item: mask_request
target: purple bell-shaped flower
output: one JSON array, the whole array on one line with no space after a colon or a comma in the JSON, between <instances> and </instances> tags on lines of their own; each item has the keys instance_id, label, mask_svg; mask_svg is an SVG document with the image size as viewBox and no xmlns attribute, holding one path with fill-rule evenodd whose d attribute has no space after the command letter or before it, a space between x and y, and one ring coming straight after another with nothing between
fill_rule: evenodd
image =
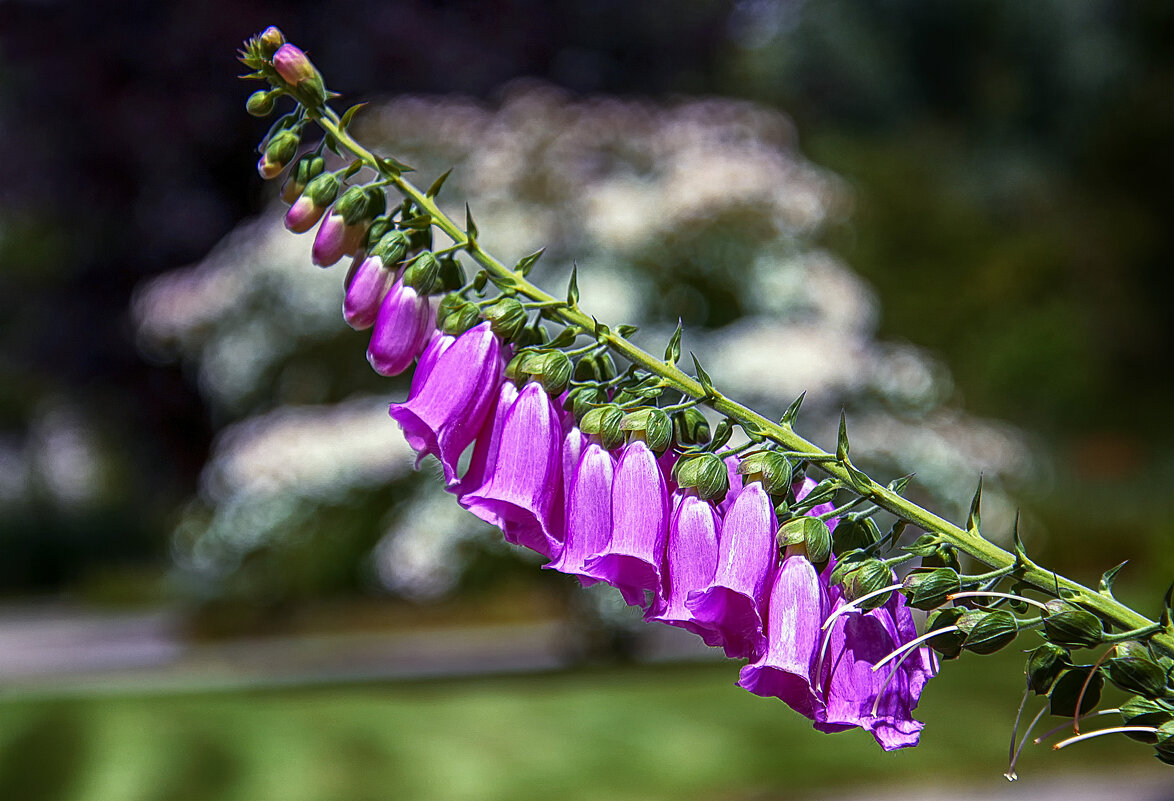
<instances>
[{"instance_id":1,"label":"purple bell-shaped flower","mask_svg":"<svg viewBox=\"0 0 1174 801\"><path fill-rule=\"evenodd\" d=\"M378 310L366 356L373 369L381 375L390 376L398 375L408 368L425 347L434 328L434 316L427 296L421 296L410 286L397 282L385 296Z\"/></svg>"},{"instance_id":2,"label":"purple bell-shaped flower","mask_svg":"<svg viewBox=\"0 0 1174 801\"><path fill-rule=\"evenodd\" d=\"M420 359L432 369L416 371L408 401L402 404L392 404L388 413L400 424L409 445L418 453L417 466L426 454L436 455L443 467L446 483L450 486L456 483L459 458L479 433L497 395L502 374L501 345L487 321L471 329L440 351L433 362L426 352Z\"/></svg>"},{"instance_id":3,"label":"purple bell-shaped flower","mask_svg":"<svg viewBox=\"0 0 1174 801\"><path fill-rule=\"evenodd\" d=\"M490 412L486 417L481 430L477 435L467 471L458 483L450 487L449 490L460 497L480 488L493 470L497 460L502 432L506 415L518 396L518 387L511 381L503 381Z\"/></svg>"},{"instance_id":4,"label":"purple bell-shaped flower","mask_svg":"<svg viewBox=\"0 0 1174 801\"><path fill-rule=\"evenodd\" d=\"M713 504L700 499L694 492L678 490L673 493L674 512L669 526L665 557L662 569L662 588L646 619L685 628L701 636L711 646L720 644L719 636L712 629L697 624L693 613L686 604L689 593L705 590L714 579L719 553L719 532L722 522Z\"/></svg>"},{"instance_id":5,"label":"purple bell-shaped flower","mask_svg":"<svg viewBox=\"0 0 1174 801\"><path fill-rule=\"evenodd\" d=\"M343 305L343 315L346 322L355 330L364 330L371 327L376 321L382 302L397 280L397 271L384 266L382 259L376 256L369 256L356 264L348 278Z\"/></svg>"},{"instance_id":6,"label":"purple bell-shaped flower","mask_svg":"<svg viewBox=\"0 0 1174 801\"><path fill-rule=\"evenodd\" d=\"M667 534L669 503L665 480L654 452L641 440L635 438L625 447L616 470L611 496L612 508L612 534L606 547L584 563L585 572L591 577L608 582L620 590L628 604L646 606L645 590L657 592L660 586L660 570Z\"/></svg>"},{"instance_id":7,"label":"purple bell-shaped flower","mask_svg":"<svg viewBox=\"0 0 1174 801\"><path fill-rule=\"evenodd\" d=\"M562 507L561 448L563 436L561 422L548 394L538 382L532 382L522 389L506 414L501 429L497 456L480 487L460 497L460 503L475 515L501 529L507 541L526 546L548 557L556 555L562 541Z\"/></svg>"},{"instance_id":8,"label":"purple bell-shaped flower","mask_svg":"<svg viewBox=\"0 0 1174 801\"><path fill-rule=\"evenodd\" d=\"M773 505L761 482L753 481L746 484L733 500L724 518L719 538L719 560L713 581L706 589L691 594L685 604L693 612L695 623L715 631L729 658L753 658L764 651L766 643L763 622L767 591L777 563L776 520Z\"/></svg>"},{"instance_id":9,"label":"purple bell-shaped flower","mask_svg":"<svg viewBox=\"0 0 1174 801\"><path fill-rule=\"evenodd\" d=\"M577 575L584 586L589 586L601 580L586 574L584 565L587 560L605 548L612 535L612 494L616 465L614 457L597 442L589 440L575 466L566 496L565 537L562 550L558 558L546 567L568 574Z\"/></svg>"}]
</instances>

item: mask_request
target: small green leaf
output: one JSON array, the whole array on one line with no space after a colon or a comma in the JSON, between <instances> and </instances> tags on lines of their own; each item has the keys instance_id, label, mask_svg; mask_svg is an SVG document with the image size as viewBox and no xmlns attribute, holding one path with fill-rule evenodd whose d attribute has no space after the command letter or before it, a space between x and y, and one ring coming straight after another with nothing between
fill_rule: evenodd
<instances>
[{"instance_id":1,"label":"small green leaf","mask_svg":"<svg viewBox=\"0 0 1174 801\"><path fill-rule=\"evenodd\" d=\"M915 474L912 473L893 480L887 485L887 489L897 495L903 495L904 492L908 484Z\"/></svg>"},{"instance_id":2,"label":"small green leaf","mask_svg":"<svg viewBox=\"0 0 1174 801\"><path fill-rule=\"evenodd\" d=\"M447 170L436 179L435 179L426 192L426 196L430 198L436 198L444 184L452 172L452 168L451 167Z\"/></svg>"},{"instance_id":3,"label":"small green leaf","mask_svg":"<svg viewBox=\"0 0 1174 801\"><path fill-rule=\"evenodd\" d=\"M340 120L339 126L342 131L347 131L357 112L367 104L366 102L361 102L351 106L345 111Z\"/></svg>"},{"instance_id":4,"label":"small green leaf","mask_svg":"<svg viewBox=\"0 0 1174 801\"><path fill-rule=\"evenodd\" d=\"M547 344L551 348L560 349L572 345L581 331L575 326L566 326Z\"/></svg>"},{"instance_id":5,"label":"small green leaf","mask_svg":"<svg viewBox=\"0 0 1174 801\"><path fill-rule=\"evenodd\" d=\"M377 160L381 165L390 172L396 176L405 172L413 172L414 168L403 163L391 157L384 157Z\"/></svg>"},{"instance_id":6,"label":"small green leaf","mask_svg":"<svg viewBox=\"0 0 1174 801\"><path fill-rule=\"evenodd\" d=\"M838 432L836 457L838 461L843 462L847 461L850 448L846 427L846 415L842 408Z\"/></svg>"},{"instance_id":7,"label":"small green leaf","mask_svg":"<svg viewBox=\"0 0 1174 801\"><path fill-rule=\"evenodd\" d=\"M977 488L970 505L967 522L967 530L973 533L978 533L981 525L981 502L983 479L981 472Z\"/></svg>"},{"instance_id":8,"label":"small green leaf","mask_svg":"<svg viewBox=\"0 0 1174 801\"><path fill-rule=\"evenodd\" d=\"M524 257L517 262L513 270L519 273L523 277L527 276L533 267L545 252L545 248L544 248Z\"/></svg>"},{"instance_id":9,"label":"small green leaf","mask_svg":"<svg viewBox=\"0 0 1174 801\"><path fill-rule=\"evenodd\" d=\"M868 476L849 462L844 465L853 488L861 495L870 495L873 491L873 485Z\"/></svg>"},{"instance_id":10,"label":"small green leaf","mask_svg":"<svg viewBox=\"0 0 1174 801\"><path fill-rule=\"evenodd\" d=\"M701 384L705 393L706 397L711 397L715 394L711 379L703 368L695 355L691 353L691 355L695 368L697 379Z\"/></svg>"},{"instance_id":11,"label":"small green leaf","mask_svg":"<svg viewBox=\"0 0 1174 801\"><path fill-rule=\"evenodd\" d=\"M1099 591L1103 594L1113 598L1113 586L1118 572L1129 562L1127 560L1104 572L1100 580Z\"/></svg>"},{"instance_id":12,"label":"small green leaf","mask_svg":"<svg viewBox=\"0 0 1174 801\"><path fill-rule=\"evenodd\" d=\"M680 362L681 351L682 322L679 317L677 326L674 333L671 337L665 351L664 359L666 363L676 364Z\"/></svg>"},{"instance_id":13,"label":"small green leaf","mask_svg":"<svg viewBox=\"0 0 1174 801\"><path fill-rule=\"evenodd\" d=\"M572 270L568 284L567 297L567 302L569 306L573 307L577 306L580 295L577 283L577 263L573 263Z\"/></svg>"},{"instance_id":14,"label":"small green leaf","mask_svg":"<svg viewBox=\"0 0 1174 801\"><path fill-rule=\"evenodd\" d=\"M594 335L598 340L609 336L611 332L610 327L593 317L594 329Z\"/></svg>"},{"instance_id":15,"label":"small green leaf","mask_svg":"<svg viewBox=\"0 0 1174 801\"><path fill-rule=\"evenodd\" d=\"M1019 529L1020 519L1020 510L1017 508L1015 519L1013 525L1013 541L1017 562L1020 566L1024 566L1029 562L1021 537Z\"/></svg>"},{"instance_id":16,"label":"small green leaf","mask_svg":"<svg viewBox=\"0 0 1174 801\"><path fill-rule=\"evenodd\" d=\"M624 324L617 326L616 331L622 337L629 338L639 330L637 325Z\"/></svg>"},{"instance_id":17,"label":"small green leaf","mask_svg":"<svg viewBox=\"0 0 1174 801\"><path fill-rule=\"evenodd\" d=\"M788 427L792 427L794 422L797 417L800 408L805 398L806 391L804 391L793 401L784 413L780 421L781 425Z\"/></svg>"},{"instance_id":18,"label":"small green leaf","mask_svg":"<svg viewBox=\"0 0 1174 801\"><path fill-rule=\"evenodd\" d=\"M359 172L365 165L361 160L356 159L351 162L343 173L342 176L342 180L345 181L349 179Z\"/></svg>"},{"instance_id":19,"label":"small green leaf","mask_svg":"<svg viewBox=\"0 0 1174 801\"><path fill-rule=\"evenodd\" d=\"M431 227L432 223L432 217L426 213L409 218L400 221L401 227L419 230L425 230Z\"/></svg>"}]
</instances>

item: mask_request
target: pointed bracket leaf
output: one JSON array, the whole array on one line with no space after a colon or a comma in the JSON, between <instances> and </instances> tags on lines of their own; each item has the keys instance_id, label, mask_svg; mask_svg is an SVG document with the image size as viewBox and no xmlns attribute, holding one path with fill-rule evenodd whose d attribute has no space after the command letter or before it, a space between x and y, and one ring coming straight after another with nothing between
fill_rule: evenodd
<instances>
[{"instance_id":1,"label":"pointed bracket leaf","mask_svg":"<svg viewBox=\"0 0 1174 801\"><path fill-rule=\"evenodd\" d=\"M838 462L847 463L850 446L846 428L846 414L842 408L838 432L836 458Z\"/></svg>"},{"instance_id":2,"label":"pointed bracket leaf","mask_svg":"<svg viewBox=\"0 0 1174 801\"><path fill-rule=\"evenodd\" d=\"M1113 585L1120 570L1126 566L1127 560L1104 572L1100 580L1099 589L1100 593L1111 598L1113 597Z\"/></svg>"},{"instance_id":3,"label":"pointed bracket leaf","mask_svg":"<svg viewBox=\"0 0 1174 801\"><path fill-rule=\"evenodd\" d=\"M517 262L514 267L514 271L519 273L523 277L527 276L537 262L545 252L545 247L535 252L524 257Z\"/></svg>"},{"instance_id":4,"label":"pointed bracket leaf","mask_svg":"<svg viewBox=\"0 0 1174 801\"><path fill-rule=\"evenodd\" d=\"M902 496L909 483L915 474L911 473L893 480L887 486L888 490L899 496Z\"/></svg>"},{"instance_id":5,"label":"pointed bracket leaf","mask_svg":"<svg viewBox=\"0 0 1174 801\"><path fill-rule=\"evenodd\" d=\"M622 337L629 338L639 331L638 326L627 324L622 324L616 327L617 333Z\"/></svg>"},{"instance_id":6,"label":"pointed bracket leaf","mask_svg":"<svg viewBox=\"0 0 1174 801\"><path fill-rule=\"evenodd\" d=\"M971 502L967 520L967 530L972 533L977 534L980 532L981 522L981 501L983 481L983 477L981 472L977 488Z\"/></svg>"},{"instance_id":7,"label":"pointed bracket leaf","mask_svg":"<svg viewBox=\"0 0 1174 801\"><path fill-rule=\"evenodd\" d=\"M355 116L360 109L367 105L366 101L354 104L345 111L340 120L339 127L342 131L347 131Z\"/></svg>"},{"instance_id":8,"label":"pointed bracket leaf","mask_svg":"<svg viewBox=\"0 0 1174 801\"><path fill-rule=\"evenodd\" d=\"M1025 547L1022 541L1020 531L1020 510L1017 509L1013 527L1013 538L1014 550L1016 557L1016 566L1022 568L1028 567L1031 563L1027 556Z\"/></svg>"},{"instance_id":9,"label":"pointed bracket leaf","mask_svg":"<svg viewBox=\"0 0 1174 801\"><path fill-rule=\"evenodd\" d=\"M594 325L594 335L598 340L602 340L611 334L611 330L606 324L602 323L596 318L592 318Z\"/></svg>"},{"instance_id":10,"label":"pointed bracket leaf","mask_svg":"<svg viewBox=\"0 0 1174 801\"><path fill-rule=\"evenodd\" d=\"M348 180L360 171L365 165L361 160L355 158L347 167L343 173L342 178L342 182Z\"/></svg>"},{"instance_id":11,"label":"pointed bracket leaf","mask_svg":"<svg viewBox=\"0 0 1174 801\"><path fill-rule=\"evenodd\" d=\"M580 295L577 280L577 262L573 264L568 286L567 297L567 304L573 308L577 306Z\"/></svg>"},{"instance_id":12,"label":"pointed bracket leaf","mask_svg":"<svg viewBox=\"0 0 1174 801\"><path fill-rule=\"evenodd\" d=\"M665 351L664 361L668 364L675 364L679 363L681 356L682 321L679 317L677 326L674 333L671 337Z\"/></svg>"},{"instance_id":13,"label":"pointed bracket leaf","mask_svg":"<svg viewBox=\"0 0 1174 801\"><path fill-rule=\"evenodd\" d=\"M467 236L470 240L475 240L478 235L478 230L470 210L468 203L465 204L466 219L466 223L465 227Z\"/></svg>"},{"instance_id":14,"label":"pointed bracket leaf","mask_svg":"<svg viewBox=\"0 0 1174 801\"><path fill-rule=\"evenodd\" d=\"M1163 600L1163 611L1160 620L1163 627L1167 629L1171 628L1174 617L1174 583L1172 583L1166 593Z\"/></svg>"},{"instance_id":15,"label":"pointed bracket leaf","mask_svg":"<svg viewBox=\"0 0 1174 801\"><path fill-rule=\"evenodd\" d=\"M695 355L691 352L690 354L694 363L697 379L702 386L706 398L713 398L716 394L711 380L709 376L703 368Z\"/></svg>"},{"instance_id":16,"label":"pointed bracket leaf","mask_svg":"<svg viewBox=\"0 0 1174 801\"><path fill-rule=\"evenodd\" d=\"M780 424L789 428L793 427L794 422L797 418L798 413L805 398L806 391L803 391L789 406L780 419Z\"/></svg>"},{"instance_id":17,"label":"pointed bracket leaf","mask_svg":"<svg viewBox=\"0 0 1174 801\"><path fill-rule=\"evenodd\" d=\"M867 496L873 494L873 484L871 480L868 476L853 465L849 461L845 461L844 466L847 472L850 483L853 489L862 496Z\"/></svg>"},{"instance_id":18,"label":"pointed bracket leaf","mask_svg":"<svg viewBox=\"0 0 1174 801\"><path fill-rule=\"evenodd\" d=\"M406 172L414 172L414 168L399 161L392 157L377 158L378 163L392 174L397 176Z\"/></svg>"},{"instance_id":19,"label":"pointed bracket leaf","mask_svg":"<svg viewBox=\"0 0 1174 801\"><path fill-rule=\"evenodd\" d=\"M426 191L426 197L433 198L437 197L443 186L451 174L453 169L451 167L447 170L436 179L433 182Z\"/></svg>"}]
</instances>

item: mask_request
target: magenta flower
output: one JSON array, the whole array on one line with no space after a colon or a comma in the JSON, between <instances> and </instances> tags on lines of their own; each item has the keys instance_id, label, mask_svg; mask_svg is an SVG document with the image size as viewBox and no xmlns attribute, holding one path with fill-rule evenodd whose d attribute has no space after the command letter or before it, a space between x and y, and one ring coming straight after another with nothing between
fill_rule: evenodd
<instances>
[{"instance_id":1,"label":"magenta flower","mask_svg":"<svg viewBox=\"0 0 1174 801\"><path fill-rule=\"evenodd\" d=\"M413 373L411 386L408 397L409 401L421 391L427 382L428 377L443 353L456 342L456 337L442 333L434 329L428 342L418 360L416 369Z\"/></svg>"},{"instance_id":2,"label":"magenta flower","mask_svg":"<svg viewBox=\"0 0 1174 801\"><path fill-rule=\"evenodd\" d=\"M767 637L767 648L757 661L742 668L737 684L755 695L780 698L796 711L814 720L818 709L822 709L822 700L815 694L813 672L822 635L821 627L827 616L829 603L826 584L821 581L812 565L803 555L788 555L776 574L769 602Z\"/></svg>"},{"instance_id":3,"label":"magenta flower","mask_svg":"<svg viewBox=\"0 0 1174 801\"><path fill-rule=\"evenodd\" d=\"M348 279L343 305L343 315L346 322L355 330L365 330L375 323L381 304L396 280L396 270L387 268L379 257L370 256L357 263Z\"/></svg>"},{"instance_id":4,"label":"magenta flower","mask_svg":"<svg viewBox=\"0 0 1174 801\"><path fill-rule=\"evenodd\" d=\"M368 361L376 372L385 376L393 376L402 373L424 349L433 330L434 316L427 297L420 297L414 289L397 281L384 298L378 310L367 352Z\"/></svg>"},{"instance_id":5,"label":"magenta flower","mask_svg":"<svg viewBox=\"0 0 1174 801\"><path fill-rule=\"evenodd\" d=\"M589 586L601 580L587 574L585 564L588 559L604 550L612 535L612 495L616 466L615 458L597 442L589 440L572 472L572 477L566 495L565 538L559 558L545 567L576 576L584 586Z\"/></svg>"},{"instance_id":6,"label":"magenta flower","mask_svg":"<svg viewBox=\"0 0 1174 801\"><path fill-rule=\"evenodd\" d=\"M477 516L501 529L507 541L528 547L548 557L555 556L562 543L562 513L561 446L563 437L560 419L548 395L539 383L533 382L523 388L507 412L501 428L497 456L480 487L460 497L460 504Z\"/></svg>"},{"instance_id":7,"label":"magenta flower","mask_svg":"<svg viewBox=\"0 0 1174 801\"><path fill-rule=\"evenodd\" d=\"M482 427L476 438L469 466L459 482L448 489L456 495L462 496L480 488L493 470L497 460L502 432L506 415L518 396L518 387L511 381L503 381L501 385L490 411L486 416Z\"/></svg>"},{"instance_id":8,"label":"magenta flower","mask_svg":"<svg viewBox=\"0 0 1174 801\"><path fill-rule=\"evenodd\" d=\"M768 586L777 562L776 521L773 505L761 482L754 481L744 486L733 499L723 521L719 539L719 561L713 580L707 588L689 595L686 605L693 613L696 624L712 630L730 658L754 658L765 650L766 642L763 623Z\"/></svg>"},{"instance_id":9,"label":"magenta flower","mask_svg":"<svg viewBox=\"0 0 1174 801\"><path fill-rule=\"evenodd\" d=\"M427 351L421 358L422 368L430 363L432 368L417 370L408 400L402 404L392 404L388 413L401 425L408 443L418 454L417 466L426 454L438 457L444 471L446 483L451 486L457 482L457 468L461 455L479 433L497 395L502 373L501 346L487 321L467 331L432 359Z\"/></svg>"},{"instance_id":10,"label":"magenta flower","mask_svg":"<svg viewBox=\"0 0 1174 801\"><path fill-rule=\"evenodd\" d=\"M332 265L345 256L354 254L361 246L369 224L366 222L347 225L343 215L332 210L321 222L312 247L312 259L315 264L323 267ZM289 212L292 213L298 205L296 202Z\"/></svg>"},{"instance_id":11,"label":"magenta flower","mask_svg":"<svg viewBox=\"0 0 1174 801\"><path fill-rule=\"evenodd\" d=\"M281 46L274 54L272 60L275 69L286 83L296 86L303 81L314 79L318 74L316 69L302 50L294 45L287 43Z\"/></svg>"},{"instance_id":12,"label":"magenta flower","mask_svg":"<svg viewBox=\"0 0 1174 801\"><path fill-rule=\"evenodd\" d=\"M636 439L625 446L617 467L611 494L612 512L612 533L607 546L585 562L584 569L588 576L608 582L620 590L629 605L646 606L644 590L658 592L660 585L660 568L667 536L669 501L665 481L655 454L643 441Z\"/></svg>"},{"instance_id":13,"label":"magenta flower","mask_svg":"<svg viewBox=\"0 0 1174 801\"><path fill-rule=\"evenodd\" d=\"M864 613L852 612L840 615L834 621L819 677L821 706L816 713L815 728L829 733L859 726L870 732L885 751L917 745L923 724L912 717L925 684L936 671L936 663L928 647L920 647L897 667L894 660L875 672L872 667L893 651L918 637L911 614L901 593L895 592L885 605ZM837 586L828 591L832 611L845 603ZM824 585L834 565L834 561L825 568Z\"/></svg>"},{"instance_id":14,"label":"magenta flower","mask_svg":"<svg viewBox=\"0 0 1174 801\"><path fill-rule=\"evenodd\" d=\"M720 639L715 631L696 622L692 611L685 604L690 593L703 591L711 584L716 570L719 553L719 533L721 520L713 504L702 500L689 491L678 490L673 493L674 509L669 528L664 562L662 568L662 588L646 619L685 628L701 636L711 646L720 644Z\"/></svg>"}]
</instances>

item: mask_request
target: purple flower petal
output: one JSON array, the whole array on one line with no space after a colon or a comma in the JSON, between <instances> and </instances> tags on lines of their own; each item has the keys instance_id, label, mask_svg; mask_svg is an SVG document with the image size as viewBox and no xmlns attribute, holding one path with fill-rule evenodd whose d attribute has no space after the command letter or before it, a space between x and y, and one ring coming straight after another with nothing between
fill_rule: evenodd
<instances>
[{"instance_id":1,"label":"purple flower petal","mask_svg":"<svg viewBox=\"0 0 1174 801\"><path fill-rule=\"evenodd\" d=\"M505 381L501 385L498 395L477 437L467 471L458 483L448 489L460 497L481 487L496 464L505 417L518 395L517 385L510 381Z\"/></svg>"},{"instance_id":2,"label":"purple flower petal","mask_svg":"<svg viewBox=\"0 0 1174 801\"><path fill-rule=\"evenodd\" d=\"M585 561L605 549L612 535L612 494L616 465L615 458L597 442L588 442L573 472L566 500L565 537L561 553L557 559L546 567L565 573L579 576L582 584L587 587L601 580L590 576L585 572Z\"/></svg>"},{"instance_id":3,"label":"purple flower petal","mask_svg":"<svg viewBox=\"0 0 1174 801\"><path fill-rule=\"evenodd\" d=\"M383 300L396 280L396 271L385 267L379 257L368 257L357 264L348 280L343 306L344 319L354 330L364 330L371 327L375 322Z\"/></svg>"},{"instance_id":4,"label":"purple flower petal","mask_svg":"<svg viewBox=\"0 0 1174 801\"><path fill-rule=\"evenodd\" d=\"M508 411L502 425L497 456L481 487L461 497L459 502L475 515L501 529L507 541L526 546L550 558L561 546L562 534L561 448L562 440L561 423L549 397L538 382L532 382L522 389Z\"/></svg>"},{"instance_id":5,"label":"purple flower petal","mask_svg":"<svg viewBox=\"0 0 1174 801\"><path fill-rule=\"evenodd\" d=\"M415 380L408 400L402 404L392 404L388 413L401 425L409 444L418 454L417 464L428 453L440 459L448 486L456 484L458 463L462 454L479 433L497 395L501 379L501 346L486 321L464 333L441 353L422 381Z\"/></svg>"},{"instance_id":6,"label":"purple flower petal","mask_svg":"<svg viewBox=\"0 0 1174 801\"><path fill-rule=\"evenodd\" d=\"M635 440L625 446L617 468L611 496L612 506L612 535L606 548L585 562L585 570L589 576L606 581L619 589L629 605L645 606L645 590L657 591L660 584L660 567L667 535L668 497L664 478L654 453L641 440Z\"/></svg>"},{"instance_id":7,"label":"purple flower petal","mask_svg":"<svg viewBox=\"0 0 1174 801\"><path fill-rule=\"evenodd\" d=\"M662 567L662 587L657 600L646 619L681 627L700 635L711 646L720 644L718 635L712 629L696 624L693 612L685 605L689 593L706 589L713 580L719 553L718 537L721 521L712 503L702 500L695 495L679 491L673 493L676 506L670 522L664 563Z\"/></svg>"},{"instance_id":8,"label":"purple flower petal","mask_svg":"<svg viewBox=\"0 0 1174 801\"><path fill-rule=\"evenodd\" d=\"M433 314L427 297L420 297L413 288L397 282L386 295L379 308L367 352L368 360L375 371L384 376L398 375L407 369L424 348L434 326Z\"/></svg>"},{"instance_id":9,"label":"purple flower petal","mask_svg":"<svg viewBox=\"0 0 1174 801\"><path fill-rule=\"evenodd\" d=\"M765 650L766 642L763 629L763 614L768 584L777 563L776 520L773 505L760 482L751 482L738 493L724 517L719 539L719 562L713 581L705 590L690 594L686 602L697 623L713 630L718 636L728 656L735 658L753 658Z\"/></svg>"}]
</instances>

